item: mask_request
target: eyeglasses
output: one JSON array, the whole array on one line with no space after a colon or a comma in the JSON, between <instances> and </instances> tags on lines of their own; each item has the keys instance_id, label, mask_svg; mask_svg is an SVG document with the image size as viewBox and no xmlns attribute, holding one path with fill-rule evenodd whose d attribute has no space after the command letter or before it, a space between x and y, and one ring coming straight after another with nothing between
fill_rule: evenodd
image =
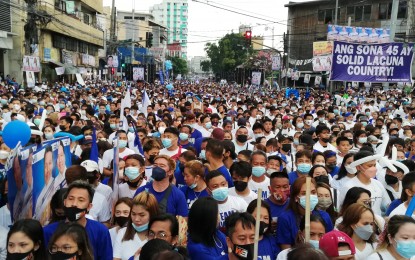
<instances>
[{"instance_id":1,"label":"eyeglasses","mask_svg":"<svg viewBox=\"0 0 415 260\"><path fill-rule=\"evenodd\" d=\"M76 247L68 246L59 247L55 246L52 246L49 250L49 251L51 254L55 254L60 251L64 253L72 253L73 251L72 249Z\"/></svg>"},{"instance_id":2,"label":"eyeglasses","mask_svg":"<svg viewBox=\"0 0 415 260\"><path fill-rule=\"evenodd\" d=\"M165 232L161 232L157 233L157 234L151 231L149 231L148 236L149 239L153 239L156 238L161 239L165 239L169 237L171 237L171 235L167 235Z\"/></svg>"}]
</instances>

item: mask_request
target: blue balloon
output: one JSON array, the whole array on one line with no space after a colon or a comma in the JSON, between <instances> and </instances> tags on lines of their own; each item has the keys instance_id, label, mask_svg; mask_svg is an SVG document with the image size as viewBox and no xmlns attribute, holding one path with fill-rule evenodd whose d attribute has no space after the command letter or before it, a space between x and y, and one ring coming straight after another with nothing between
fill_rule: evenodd
<instances>
[{"instance_id":1,"label":"blue balloon","mask_svg":"<svg viewBox=\"0 0 415 260\"><path fill-rule=\"evenodd\" d=\"M165 87L169 90L172 90L174 88L172 84L169 84Z\"/></svg>"},{"instance_id":2,"label":"blue balloon","mask_svg":"<svg viewBox=\"0 0 415 260\"><path fill-rule=\"evenodd\" d=\"M11 122L6 125L3 131L3 135L2 136L4 141L9 148L14 149L17 145L19 141L22 145L20 146L25 146L29 141L31 137L31 130L28 124L18 120L16 120Z\"/></svg>"}]
</instances>

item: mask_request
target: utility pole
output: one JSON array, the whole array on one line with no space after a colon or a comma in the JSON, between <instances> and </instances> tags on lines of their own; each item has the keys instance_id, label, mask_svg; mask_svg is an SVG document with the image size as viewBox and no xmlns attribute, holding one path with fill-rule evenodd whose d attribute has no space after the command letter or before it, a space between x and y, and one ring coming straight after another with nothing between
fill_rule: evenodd
<instances>
[{"instance_id":1,"label":"utility pole","mask_svg":"<svg viewBox=\"0 0 415 260\"><path fill-rule=\"evenodd\" d=\"M394 42L395 35L396 31L396 25L398 12L399 4L399 0L393 0L392 7L391 16L390 33L390 41L393 42ZM409 9L408 10L409 12Z\"/></svg>"},{"instance_id":2,"label":"utility pole","mask_svg":"<svg viewBox=\"0 0 415 260\"><path fill-rule=\"evenodd\" d=\"M289 55L290 51L289 40L289 30L287 30L287 33L285 35L285 45L283 46L286 46L286 55L287 53L286 59L286 63L285 68L288 73L289 64ZM288 85L288 74L286 76L285 83L286 88Z\"/></svg>"},{"instance_id":3,"label":"utility pole","mask_svg":"<svg viewBox=\"0 0 415 260\"><path fill-rule=\"evenodd\" d=\"M112 5L111 16L110 33L110 40L113 41L115 40L115 33L116 21L116 15L115 0L112 0Z\"/></svg>"},{"instance_id":4,"label":"utility pole","mask_svg":"<svg viewBox=\"0 0 415 260\"><path fill-rule=\"evenodd\" d=\"M132 45L131 58L131 62L132 64L135 59L135 0L132 0L132 32Z\"/></svg>"},{"instance_id":5,"label":"utility pole","mask_svg":"<svg viewBox=\"0 0 415 260\"><path fill-rule=\"evenodd\" d=\"M334 25L337 25L338 15L338 0L336 0L335 11L335 18Z\"/></svg>"}]
</instances>

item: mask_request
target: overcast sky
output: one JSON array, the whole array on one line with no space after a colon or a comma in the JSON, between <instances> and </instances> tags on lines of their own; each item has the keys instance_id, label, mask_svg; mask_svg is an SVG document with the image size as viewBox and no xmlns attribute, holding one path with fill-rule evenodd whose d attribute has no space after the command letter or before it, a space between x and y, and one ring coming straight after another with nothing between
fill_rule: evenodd
<instances>
[{"instance_id":1,"label":"overcast sky","mask_svg":"<svg viewBox=\"0 0 415 260\"><path fill-rule=\"evenodd\" d=\"M274 27L274 46L278 49L282 50L282 34L286 31L287 9L283 6L290 1L288 0L217 0L209 1L210 4L260 17L270 21L266 21L233 13L215 8L207 5L189 0L188 41L188 57L205 55L204 47L207 40L214 40L223 36L227 33L233 32L238 32L239 25L244 24L251 25L254 36L259 35L265 37L265 44L271 46L272 42L272 27ZM116 7L120 10L132 10L132 1L135 1L135 4L137 12L148 12L150 6L163 2L163 0L116 0ZM111 0L104 0L104 6L111 6ZM206 0L199 0L205 3ZM279 24L269 22L279 22ZM265 30L267 26L269 30Z\"/></svg>"}]
</instances>

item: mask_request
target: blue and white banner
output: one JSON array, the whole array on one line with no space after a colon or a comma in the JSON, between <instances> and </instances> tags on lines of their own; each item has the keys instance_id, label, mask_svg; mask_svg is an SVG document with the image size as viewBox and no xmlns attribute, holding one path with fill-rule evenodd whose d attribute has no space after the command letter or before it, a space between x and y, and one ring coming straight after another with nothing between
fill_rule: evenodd
<instances>
[{"instance_id":1,"label":"blue and white banner","mask_svg":"<svg viewBox=\"0 0 415 260\"><path fill-rule=\"evenodd\" d=\"M401 43L371 44L358 44L334 41L333 50L333 61L330 80L337 81L379 82L377 83L388 82L411 82L412 77L411 72L411 67L413 56L413 43L409 44Z\"/></svg>"}]
</instances>

